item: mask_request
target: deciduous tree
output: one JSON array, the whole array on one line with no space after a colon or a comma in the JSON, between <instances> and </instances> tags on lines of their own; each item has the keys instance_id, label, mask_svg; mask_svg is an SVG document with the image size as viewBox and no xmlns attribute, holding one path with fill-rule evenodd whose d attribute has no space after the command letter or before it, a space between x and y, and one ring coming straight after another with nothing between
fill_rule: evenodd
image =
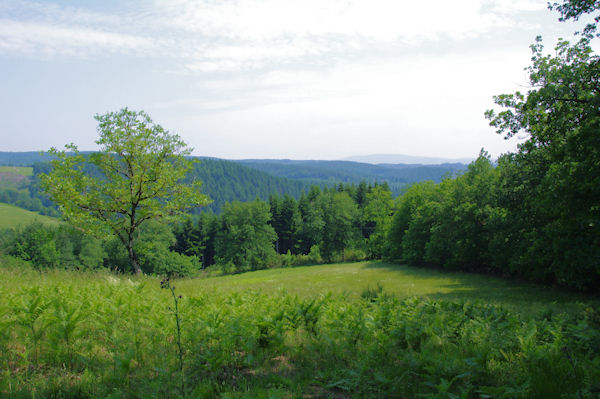
<instances>
[{"instance_id":1,"label":"deciduous tree","mask_svg":"<svg viewBox=\"0 0 600 399\"><path fill-rule=\"evenodd\" d=\"M137 230L146 220L177 217L186 209L205 205L209 203L208 197L199 191L200 181L184 185L182 181L192 166L192 161L184 157L192 152L178 135L169 132L156 123L143 111L133 111L126 108L119 111L95 116L98 123L99 138L96 142L101 150L85 156L78 152L77 147L72 144L66 146L66 151L59 151L53 148L50 152L59 159L52 162L52 170L40 178L42 186L50 196L60 207L65 218L80 229L98 235L115 235L126 248L132 268L138 275L142 272L134 246Z\"/></svg>"}]
</instances>

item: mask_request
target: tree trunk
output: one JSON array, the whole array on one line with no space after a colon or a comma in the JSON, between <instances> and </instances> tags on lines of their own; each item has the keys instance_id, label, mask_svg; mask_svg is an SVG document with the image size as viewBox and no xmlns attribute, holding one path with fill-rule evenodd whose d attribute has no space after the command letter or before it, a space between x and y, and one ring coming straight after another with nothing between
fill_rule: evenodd
<instances>
[{"instance_id":1,"label":"tree trunk","mask_svg":"<svg viewBox=\"0 0 600 399\"><path fill-rule=\"evenodd\" d=\"M137 257L133 248L133 243L131 239L128 243L127 247L130 261L136 275L141 275L142 271L138 262Z\"/></svg>"}]
</instances>

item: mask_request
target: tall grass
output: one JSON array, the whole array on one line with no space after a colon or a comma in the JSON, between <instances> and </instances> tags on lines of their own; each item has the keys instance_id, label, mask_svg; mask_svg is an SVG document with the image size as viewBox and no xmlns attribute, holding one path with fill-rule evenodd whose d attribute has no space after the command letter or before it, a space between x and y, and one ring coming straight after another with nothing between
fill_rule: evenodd
<instances>
[{"instance_id":1,"label":"tall grass","mask_svg":"<svg viewBox=\"0 0 600 399\"><path fill-rule=\"evenodd\" d=\"M104 272L78 273L63 271L36 272L20 265L0 267L0 362L1 366L0 395L11 397L140 397L317 398L321 397L408 398L525 398L596 397L600 378L600 313L593 305L579 304L566 313L546 310L532 315L517 312L501 306L468 301L403 297L388 292L385 283L361 296L343 292L301 296L282 289L271 292L249 289L236 291L213 288L192 289L192 281L175 282L178 291L161 290L159 278L118 276Z\"/></svg>"}]
</instances>

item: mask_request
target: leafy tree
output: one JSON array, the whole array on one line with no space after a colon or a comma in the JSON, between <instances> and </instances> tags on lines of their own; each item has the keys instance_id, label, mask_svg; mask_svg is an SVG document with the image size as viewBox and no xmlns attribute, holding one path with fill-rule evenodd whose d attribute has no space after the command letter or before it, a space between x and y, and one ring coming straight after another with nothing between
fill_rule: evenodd
<instances>
[{"instance_id":1,"label":"leafy tree","mask_svg":"<svg viewBox=\"0 0 600 399\"><path fill-rule=\"evenodd\" d=\"M556 3L549 5L550 10L555 9L561 14L560 21L566 21L570 19L577 20L584 14L594 13L600 9L600 1L596 0L565 0L562 4ZM596 34L598 21L600 23L600 15L596 15L594 18L595 23L589 23L585 28L583 33L585 37L591 38Z\"/></svg>"},{"instance_id":2,"label":"leafy tree","mask_svg":"<svg viewBox=\"0 0 600 399\"><path fill-rule=\"evenodd\" d=\"M274 229L269 223L271 216L269 205L265 202L257 199L253 202L245 203L236 201L225 205L221 218L221 224L216 244L216 262L224 265L231 264L238 270L249 268L254 270L265 267L267 263L275 254L273 243L277 237Z\"/></svg>"},{"instance_id":3,"label":"leafy tree","mask_svg":"<svg viewBox=\"0 0 600 399\"><path fill-rule=\"evenodd\" d=\"M370 258L380 258L383 254L383 250L385 243L385 239L391 223L394 204L391 191L383 186L379 185L374 187L371 191L366 193L365 204L363 211L364 225L373 225L374 227L368 238L367 246Z\"/></svg>"},{"instance_id":4,"label":"leafy tree","mask_svg":"<svg viewBox=\"0 0 600 399\"><path fill-rule=\"evenodd\" d=\"M327 190L319 198L318 205L322 210L323 220L322 241L319 245L323 256L327 261L332 261L334 256L344 250L348 245L352 238L358 235L358 231L354 225L354 223L359 214L357 205L347 193L343 191Z\"/></svg>"},{"instance_id":5,"label":"leafy tree","mask_svg":"<svg viewBox=\"0 0 600 399\"><path fill-rule=\"evenodd\" d=\"M316 186L312 186L307 196L302 194L298 202L298 207L301 219L297 234L296 233L300 253L304 254L308 254L312 247L321 243L324 225L323 212L322 208L318 204L318 200L322 194L320 188Z\"/></svg>"},{"instance_id":6,"label":"leafy tree","mask_svg":"<svg viewBox=\"0 0 600 399\"><path fill-rule=\"evenodd\" d=\"M276 249L278 253L285 254L289 251L295 255L298 251L296 240L296 234L301 221L297 203L294 198L286 194L283 198L276 196L271 196L270 201L270 208L272 216L271 224L277 233Z\"/></svg>"},{"instance_id":7,"label":"leafy tree","mask_svg":"<svg viewBox=\"0 0 600 399\"><path fill-rule=\"evenodd\" d=\"M11 247L8 252L9 254L31 262L37 267L42 268L56 267L60 258L60 254L56 247L56 229L47 227L37 222L27 225L24 229L15 234L11 243Z\"/></svg>"},{"instance_id":8,"label":"leafy tree","mask_svg":"<svg viewBox=\"0 0 600 399\"><path fill-rule=\"evenodd\" d=\"M387 237L386 244L384 248L384 254L387 259L396 260L408 260L402 248L407 246L406 241L406 235L410 226L415 223L413 220L416 215L423 215L423 209L427 207L432 203L439 202L440 193L439 186L432 181L425 181L411 186L397 201L396 211L391 221L391 225L387 233ZM425 235L423 244L419 244L421 254L424 250L424 246L429 238L429 222L426 229L423 233ZM411 237L415 232L415 226L411 233Z\"/></svg>"},{"instance_id":9,"label":"leafy tree","mask_svg":"<svg viewBox=\"0 0 600 399\"><path fill-rule=\"evenodd\" d=\"M65 218L79 228L97 235L115 235L126 249L131 266L137 274L142 273L135 247L136 230L145 222L152 219L171 218L182 214L183 210L208 204L208 198L199 191L200 181L186 185L181 183L192 166L192 162L183 157L192 151L177 135L170 133L157 124L143 111L135 112L125 108L119 111L97 116L99 137L96 142L102 149L85 157L79 153L76 146L72 144L66 146L67 152L53 149L49 152L58 158L52 162L52 171L41 176L41 184L53 201L59 205Z\"/></svg>"},{"instance_id":10,"label":"leafy tree","mask_svg":"<svg viewBox=\"0 0 600 399\"><path fill-rule=\"evenodd\" d=\"M581 289L590 289L598 284L600 275L600 134L600 58L594 54L590 42L595 37L596 23L591 23L586 29L582 38L574 44L561 40L556 46L554 55L544 55L541 37L532 46L532 65L528 69L531 89L525 93L503 94L495 97L495 101L503 110L499 112L491 110L486 113L491 125L507 138L524 131L529 137L520 147L518 153L505 156L501 161L501 178L505 181L503 198L511 203L508 217L522 227L514 234L521 243L521 250L509 260L514 267L529 267L527 274L541 276L545 279ZM570 0L553 6L559 10L562 19L576 19L584 13L597 11L600 5L597 1ZM519 199L519 203L511 202L511 196Z\"/></svg>"},{"instance_id":11,"label":"leafy tree","mask_svg":"<svg viewBox=\"0 0 600 399\"><path fill-rule=\"evenodd\" d=\"M200 265L199 259L193 255L189 256L169 250L176 240L172 230L167 224L155 220L151 220L139 229L139 233L135 243L135 249L139 256L139 262L140 266L144 272L162 275L169 275L186 276L192 274L199 269Z\"/></svg>"},{"instance_id":12,"label":"leafy tree","mask_svg":"<svg viewBox=\"0 0 600 399\"><path fill-rule=\"evenodd\" d=\"M425 260L438 265L455 269L464 269L476 271L488 271L489 266L488 251L488 246L497 226L490 221L500 212L496 206L496 198L497 172L492 164L488 154L482 151L478 159L470 164L466 173L454 179L448 179L441 183L442 200L436 210L435 222L431 228L431 235L426 247Z\"/></svg>"}]
</instances>

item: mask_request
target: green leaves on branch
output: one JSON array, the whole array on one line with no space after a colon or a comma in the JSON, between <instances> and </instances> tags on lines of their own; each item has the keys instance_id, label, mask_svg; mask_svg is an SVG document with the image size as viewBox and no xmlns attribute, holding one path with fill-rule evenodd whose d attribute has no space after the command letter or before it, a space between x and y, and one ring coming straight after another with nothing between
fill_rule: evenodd
<instances>
[{"instance_id":1,"label":"green leaves on branch","mask_svg":"<svg viewBox=\"0 0 600 399\"><path fill-rule=\"evenodd\" d=\"M42 187L60 207L65 218L80 229L98 236L116 235L128 250L132 266L136 272L141 273L133 247L135 232L140 225L150 219L168 219L181 216L185 210L209 204L209 198L200 192L200 181L186 185L181 183L194 163L184 157L191 153L191 148L187 147L180 137L165 130L160 125L153 123L147 113L132 111L125 108L117 112L94 116L98 123L99 138L96 142L100 147L100 151L87 155L80 154L74 144L66 145L66 151L50 150L58 159L52 162L53 170L41 177Z\"/></svg>"}]
</instances>

